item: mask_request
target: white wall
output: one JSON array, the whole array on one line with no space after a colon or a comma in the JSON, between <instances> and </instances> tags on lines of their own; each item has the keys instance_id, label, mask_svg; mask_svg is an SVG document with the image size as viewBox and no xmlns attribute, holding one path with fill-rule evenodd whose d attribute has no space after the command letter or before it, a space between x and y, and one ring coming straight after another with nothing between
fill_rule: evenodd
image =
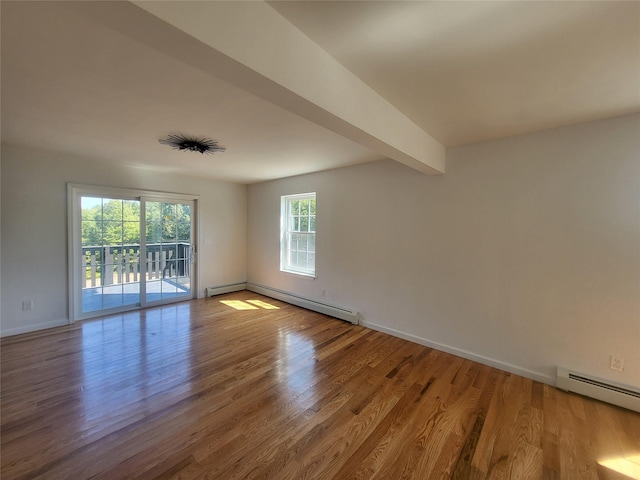
<instances>
[{"instance_id":1,"label":"white wall","mask_svg":"<svg viewBox=\"0 0 640 480\"><path fill-rule=\"evenodd\" d=\"M198 295L202 296L206 287L246 281L246 238L247 186L114 165L43 151L2 146L1 274L2 278L1 334L5 335L54 326L68 323L67 250L67 182L151 190L199 195L201 245L199 249L200 281ZM29 312L22 312L22 299L32 299L35 307Z\"/></svg>"},{"instance_id":2,"label":"white wall","mask_svg":"<svg viewBox=\"0 0 640 480\"><path fill-rule=\"evenodd\" d=\"M361 311L363 323L553 384L557 365L640 388L640 114L452 149L447 153L447 173L443 176L425 176L394 162L385 161L249 186L248 281ZM278 272L280 195L317 191L317 279L312 280ZM622 374L608 369L610 353L625 357L625 370Z\"/></svg>"}]
</instances>

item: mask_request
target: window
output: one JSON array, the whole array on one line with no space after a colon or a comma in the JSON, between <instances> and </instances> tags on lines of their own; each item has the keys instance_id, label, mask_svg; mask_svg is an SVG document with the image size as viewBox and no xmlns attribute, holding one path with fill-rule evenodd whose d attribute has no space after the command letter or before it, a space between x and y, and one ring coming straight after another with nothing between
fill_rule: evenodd
<instances>
[{"instance_id":1,"label":"window","mask_svg":"<svg viewBox=\"0 0 640 480\"><path fill-rule=\"evenodd\" d=\"M281 271L310 276L315 276L315 252L316 216L316 192L296 195L290 195L281 197L282 206L281 223Z\"/></svg>"}]
</instances>

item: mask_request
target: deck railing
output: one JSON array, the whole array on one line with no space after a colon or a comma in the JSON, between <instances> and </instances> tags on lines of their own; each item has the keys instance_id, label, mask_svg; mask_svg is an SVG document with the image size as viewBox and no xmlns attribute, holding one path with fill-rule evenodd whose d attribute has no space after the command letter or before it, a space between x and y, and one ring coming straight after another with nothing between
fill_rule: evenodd
<instances>
[{"instance_id":1,"label":"deck railing","mask_svg":"<svg viewBox=\"0 0 640 480\"><path fill-rule=\"evenodd\" d=\"M83 288L121 284L140 281L141 271L140 245L120 245L118 246L86 246L82 248L82 262L85 266L85 279ZM146 263L146 280L160 279L174 277L189 277L191 273L191 243L180 242L172 244L146 244L147 258L142 260Z\"/></svg>"}]
</instances>

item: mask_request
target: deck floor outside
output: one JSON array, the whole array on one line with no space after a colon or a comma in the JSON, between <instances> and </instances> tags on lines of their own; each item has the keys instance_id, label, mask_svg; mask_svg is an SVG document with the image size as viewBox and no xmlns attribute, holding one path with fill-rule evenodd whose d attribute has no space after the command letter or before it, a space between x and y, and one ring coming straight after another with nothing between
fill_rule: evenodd
<instances>
[{"instance_id":1,"label":"deck floor outside","mask_svg":"<svg viewBox=\"0 0 640 480\"><path fill-rule=\"evenodd\" d=\"M100 287L90 287L82 289L82 312L89 312L128 305L135 305L140 303L140 282L130 282L128 283L119 284ZM191 294L190 287L190 283L181 282L179 278L165 279L148 280L146 283L146 301L150 302L183 296L188 296ZM185 282L189 282L188 278Z\"/></svg>"}]
</instances>

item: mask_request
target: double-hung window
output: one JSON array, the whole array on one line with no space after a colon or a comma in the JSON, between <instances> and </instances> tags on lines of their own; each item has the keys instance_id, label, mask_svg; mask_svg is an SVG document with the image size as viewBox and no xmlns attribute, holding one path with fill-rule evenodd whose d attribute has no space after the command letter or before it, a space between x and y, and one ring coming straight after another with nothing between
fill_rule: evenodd
<instances>
[{"instance_id":1,"label":"double-hung window","mask_svg":"<svg viewBox=\"0 0 640 480\"><path fill-rule=\"evenodd\" d=\"M282 212L281 217L281 271L310 276L315 276L315 260L316 212L316 192L303 194L291 195L281 197Z\"/></svg>"}]
</instances>

